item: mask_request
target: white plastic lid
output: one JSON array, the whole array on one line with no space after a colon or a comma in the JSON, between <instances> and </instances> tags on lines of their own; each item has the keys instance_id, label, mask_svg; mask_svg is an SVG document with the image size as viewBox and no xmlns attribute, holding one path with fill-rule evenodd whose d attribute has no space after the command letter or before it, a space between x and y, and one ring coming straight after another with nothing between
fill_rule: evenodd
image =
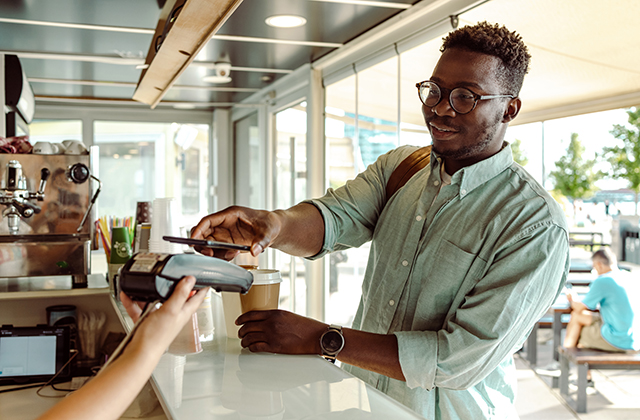
<instances>
[{"instance_id":1,"label":"white plastic lid","mask_svg":"<svg viewBox=\"0 0 640 420\"><path fill-rule=\"evenodd\" d=\"M282 279L279 270L269 269L253 269L249 270L253 275L253 285L260 285L273 284L282 282Z\"/></svg>"}]
</instances>

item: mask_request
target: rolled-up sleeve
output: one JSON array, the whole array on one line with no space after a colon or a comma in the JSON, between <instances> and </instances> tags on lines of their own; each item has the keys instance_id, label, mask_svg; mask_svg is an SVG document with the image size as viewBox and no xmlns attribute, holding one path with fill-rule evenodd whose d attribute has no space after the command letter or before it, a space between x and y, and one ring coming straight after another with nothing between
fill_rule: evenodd
<instances>
[{"instance_id":1,"label":"rolled-up sleeve","mask_svg":"<svg viewBox=\"0 0 640 420\"><path fill-rule=\"evenodd\" d=\"M403 331L395 332L398 341L399 359L407 385L411 388L421 387L428 390L438 387L453 389L466 389L480 382L523 343L533 326L544 314L560 293L568 272L569 262L567 233L564 228L550 222L531 229L496 253L494 260L488 262L488 269L460 301L460 305L449 313L441 329L437 331ZM418 307L417 316L421 313Z\"/></svg>"},{"instance_id":2,"label":"rolled-up sleeve","mask_svg":"<svg viewBox=\"0 0 640 420\"><path fill-rule=\"evenodd\" d=\"M336 189L329 188L322 198L303 201L314 205L321 212L325 225L325 236L322 251L308 259L319 259L328 253L359 246L371 240L380 214L385 204L385 187L389 177L397 165L417 147L401 147L382 155L364 171L342 186Z\"/></svg>"}]
</instances>

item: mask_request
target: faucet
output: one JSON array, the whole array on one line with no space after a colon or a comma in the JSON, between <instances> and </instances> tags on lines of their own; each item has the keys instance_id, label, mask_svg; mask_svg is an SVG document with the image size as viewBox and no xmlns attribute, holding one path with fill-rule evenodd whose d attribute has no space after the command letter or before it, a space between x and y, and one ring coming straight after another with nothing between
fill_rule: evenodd
<instances>
[{"instance_id":1,"label":"faucet","mask_svg":"<svg viewBox=\"0 0 640 420\"><path fill-rule=\"evenodd\" d=\"M10 160L6 166L7 171L6 184L0 191L0 204L7 206L2 215L8 220L9 233L13 235L17 235L19 230L20 217L28 218L40 212L41 208L29 200L43 201L45 196L44 192L50 172L48 168L41 168L41 178L38 190L35 192L27 191L26 180L22 173L22 166L18 160Z\"/></svg>"}]
</instances>

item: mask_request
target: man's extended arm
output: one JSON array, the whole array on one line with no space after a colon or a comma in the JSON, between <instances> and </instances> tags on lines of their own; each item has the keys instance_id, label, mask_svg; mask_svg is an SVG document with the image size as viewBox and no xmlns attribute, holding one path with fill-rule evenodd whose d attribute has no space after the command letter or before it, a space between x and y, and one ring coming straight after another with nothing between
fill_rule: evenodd
<instances>
[{"instance_id":1,"label":"man's extended arm","mask_svg":"<svg viewBox=\"0 0 640 420\"><path fill-rule=\"evenodd\" d=\"M257 256L269 246L283 251L295 256L307 257L315 255L321 250L324 238L324 222L322 216L314 205L306 203L300 203L286 210L266 211L237 206L233 206L204 217L192 230L190 237L200 239L206 238L224 242L229 242L251 246L252 255ZM202 254L231 261L240 251L220 251L207 248L195 248Z\"/></svg>"}]
</instances>

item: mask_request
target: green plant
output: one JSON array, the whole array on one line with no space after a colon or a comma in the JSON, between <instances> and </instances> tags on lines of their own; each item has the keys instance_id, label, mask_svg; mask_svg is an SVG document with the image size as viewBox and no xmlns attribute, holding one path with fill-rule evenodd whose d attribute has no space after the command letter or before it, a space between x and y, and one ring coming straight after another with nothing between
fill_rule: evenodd
<instances>
[{"instance_id":1,"label":"green plant","mask_svg":"<svg viewBox=\"0 0 640 420\"><path fill-rule=\"evenodd\" d=\"M628 183L628 187L635 193L635 214L638 215L638 194L640 191L640 108L637 107L627 110L629 125L624 125L616 124L610 132L614 137L622 142L622 145L618 145L609 147L603 147L602 157L611 165L611 171L607 176L616 179L625 179Z\"/></svg>"},{"instance_id":2,"label":"green plant","mask_svg":"<svg viewBox=\"0 0 640 420\"><path fill-rule=\"evenodd\" d=\"M563 195L572 199L574 203L574 215L575 213L575 200L584 199L592 196L597 189L595 182L603 175L593 169L596 163L596 159L584 159L583 156L585 148L580 141L577 133L572 133L570 142L565 155L555 162L556 169L550 172L549 176L554 182L555 190Z\"/></svg>"}]
</instances>

